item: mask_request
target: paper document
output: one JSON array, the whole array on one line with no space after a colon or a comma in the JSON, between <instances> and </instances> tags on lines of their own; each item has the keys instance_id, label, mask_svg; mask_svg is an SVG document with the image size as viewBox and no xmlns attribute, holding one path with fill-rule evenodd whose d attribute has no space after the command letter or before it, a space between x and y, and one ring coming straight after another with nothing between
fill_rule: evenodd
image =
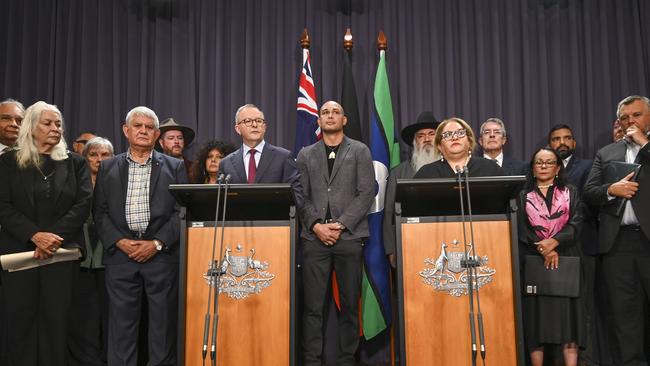
<instances>
[{"instance_id":1,"label":"paper document","mask_svg":"<svg viewBox=\"0 0 650 366\"><path fill-rule=\"evenodd\" d=\"M45 259L34 259L34 251L23 252L4 255L0 256L0 263L3 269L10 272L24 270L59 262L78 260L81 256L81 251L77 248L71 249L59 248L53 255L51 258Z\"/></svg>"}]
</instances>

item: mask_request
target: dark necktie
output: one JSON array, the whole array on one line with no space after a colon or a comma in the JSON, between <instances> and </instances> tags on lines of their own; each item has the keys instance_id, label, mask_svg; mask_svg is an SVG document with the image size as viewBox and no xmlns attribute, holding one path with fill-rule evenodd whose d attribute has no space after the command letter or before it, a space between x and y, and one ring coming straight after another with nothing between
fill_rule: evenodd
<instances>
[{"instance_id":1,"label":"dark necktie","mask_svg":"<svg viewBox=\"0 0 650 366\"><path fill-rule=\"evenodd\" d=\"M250 157L249 155L248 174L248 183L254 183L256 174L256 168L255 157L256 150L252 148L249 152Z\"/></svg>"}]
</instances>

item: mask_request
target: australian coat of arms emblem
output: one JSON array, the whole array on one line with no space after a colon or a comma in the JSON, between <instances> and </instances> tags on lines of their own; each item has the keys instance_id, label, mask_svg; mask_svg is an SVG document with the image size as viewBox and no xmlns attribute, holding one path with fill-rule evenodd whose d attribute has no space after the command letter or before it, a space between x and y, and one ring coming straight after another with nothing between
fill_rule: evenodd
<instances>
[{"instance_id":1,"label":"australian coat of arms emblem","mask_svg":"<svg viewBox=\"0 0 650 366\"><path fill-rule=\"evenodd\" d=\"M465 258L472 258L471 255L472 248L469 244L467 253L460 249L459 241L455 240L449 244L442 242L440 248L440 254L437 259L427 258L424 259L425 268L419 274L425 284L431 286L434 290L448 293L449 295L457 297L468 294L468 275L467 270L463 265ZM481 257L477 256L474 261L478 264L475 268L475 277L473 283L473 288L477 290L491 282L496 271L495 269L487 267L488 257L486 256Z\"/></svg>"},{"instance_id":2,"label":"australian coat of arms emblem","mask_svg":"<svg viewBox=\"0 0 650 366\"><path fill-rule=\"evenodd\" d=\"M248 256L244 255L240 256L232 255L232 250L227 247L221 266L217 266L221 273L219 288L219 294L224 293L231 298L238 300L242 300L253 294L260 294L264 288L271 286L275 275L268 271L269 265L267 262L263 262L254 258L255 254L255 249L251 248ZM214 286L216 277L216 273L208 273L203 276L210 286ZM237 253L242 251L241 244L236 247Z\"/></svg>"}]
</instances>

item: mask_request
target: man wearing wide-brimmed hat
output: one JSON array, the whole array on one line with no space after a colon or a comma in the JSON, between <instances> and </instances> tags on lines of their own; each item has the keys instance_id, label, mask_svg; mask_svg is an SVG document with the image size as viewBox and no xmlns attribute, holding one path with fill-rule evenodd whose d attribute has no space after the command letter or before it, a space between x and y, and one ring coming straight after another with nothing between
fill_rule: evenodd
<instances>
[{"instance_id":1,"label":"man wearing wide-brimmed hat","mask_svg":"<svg viewBox=\"0 0 650 366\"><path fill-rule=\"evenodd\" d=\"M156 146L156 150L161 151L167 155L183 160L188 174L189 174L192 163L189 159L184 158L183 153L185 147L189 146L194 139L195 133L191 128L180 124L173 118L166 118L160 126L160 137Z\"/></svg>"},{"instance_id":2,"label":"man wearing wide-brimmed hat","mask_svg":"<svg viewBox=\"0 0 650 366\"><path fill-rule=\"evenodd\" d=\"M440 159L440 155L434 143L435 132L439 124L432 112L425 111L419 115L416 122L403 128L401 132L401 138L405 143L413 148L410 160L403 162L391 170L386 189L384 212L384 222L383 227L384 245L386 253L389 257L391 265L395 266L396 233L394 219L394 208L396 192L397 179L407 179L412 178L419 169L424 165L431 163Z\"/></svg>"}]
</instances>

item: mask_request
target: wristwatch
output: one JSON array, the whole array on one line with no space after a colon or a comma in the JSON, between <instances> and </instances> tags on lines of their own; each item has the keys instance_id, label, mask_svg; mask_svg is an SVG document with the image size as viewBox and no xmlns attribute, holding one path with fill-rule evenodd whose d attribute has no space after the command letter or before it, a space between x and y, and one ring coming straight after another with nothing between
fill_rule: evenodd
<instances>
[{"instance_id":1,"label":"wristwatch","mask_svg":"<svg viewBox=\"0 0 650 366\"><path fill-rule=\"evenodd\" d=\"M153 239L153 242L155 246L157 251L162 251L164 246L163 245L159 240L155 239Z\"/></svg>"}]
</instances>

